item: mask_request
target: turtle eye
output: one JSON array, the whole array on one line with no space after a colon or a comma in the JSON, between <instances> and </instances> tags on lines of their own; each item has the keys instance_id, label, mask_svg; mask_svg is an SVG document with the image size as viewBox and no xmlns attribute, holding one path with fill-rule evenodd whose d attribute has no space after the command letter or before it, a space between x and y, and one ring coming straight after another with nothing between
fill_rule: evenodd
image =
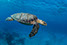
<instances>
[{"instance_id":1,"label":"turtle eye","mask_svg":"<svg viewBox=\"0 0 67 45\"><path fill-rule=\"evenodd\" d=\"M46 24L45 22L44 24Z\"/></svg>"},{"instance_id":2,"label":"turtle eye","mask_svg":"<svg viewBox=\"0 0 67 45\"><path fill-rule=\"evenodd\" d=\"M46 24L46 22L43 23Z\"/></svg>"}]
</instances>

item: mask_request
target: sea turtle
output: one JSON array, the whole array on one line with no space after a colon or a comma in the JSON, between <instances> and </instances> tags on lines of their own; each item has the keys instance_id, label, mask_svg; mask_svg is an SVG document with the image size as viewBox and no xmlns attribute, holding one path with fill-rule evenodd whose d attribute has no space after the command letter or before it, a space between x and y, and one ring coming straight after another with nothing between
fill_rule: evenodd
<instances>
[{"instance_id":1,"label":"sea turtle","mask_svg":"<svg viewBox=\"0 0 67 45\"><path fill-rule=\"evenodd\" d=\"M31 37L35 35L38 31L39 27L39 23L46 26L48 24L46 22L39 19L34 15L27 13L16 13L12 15L10 16L12 17L8 17L7 16L6 21L11 21L15 20L22 24L30 25L34 25L32 30L30 34L29 33L29 37Z\"/></svg>"}]
</instances>

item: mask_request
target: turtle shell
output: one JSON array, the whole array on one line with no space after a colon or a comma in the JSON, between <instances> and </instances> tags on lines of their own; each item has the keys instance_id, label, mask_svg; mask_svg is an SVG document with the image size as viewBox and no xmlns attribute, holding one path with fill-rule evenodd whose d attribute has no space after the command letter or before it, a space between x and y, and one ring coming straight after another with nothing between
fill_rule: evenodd
<instances>
[{"instance_id":1,"label":"turtle shell","mask_svg":"<svg viewBox=\"0 0 67 45\"><path fill-rule=\"evenodd\" d=\"M21 23L30 24L30 21L36 21L37 19L38 18L34 15L27 13L18 13L11 15L12 18L17 21Z\"/></svg>"}]
</instances>

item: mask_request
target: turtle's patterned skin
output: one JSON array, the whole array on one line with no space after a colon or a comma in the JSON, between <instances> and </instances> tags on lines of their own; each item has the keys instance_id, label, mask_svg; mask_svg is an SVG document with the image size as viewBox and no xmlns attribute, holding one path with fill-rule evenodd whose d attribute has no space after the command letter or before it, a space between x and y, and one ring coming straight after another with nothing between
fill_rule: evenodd
<instances>
[{"instance_id":1,"label":"turtle's patterned skin","mask_svg":"<svg viewBox=\"0 0 67 45\"><path fill-rule=\"evenodd\" d=\"M30 34L29 33L29 37L31 37L35 35L38 31L39 27L39 26L38 22L39 23L43 25L47 25L46 22L43 21L39 19L34 15L27 13L18 13L11 15L11 17L6 18L6 21L11 21L15 20L23 24L30 25L34 25L32 30Z\"/></svg>"}]
</instances>

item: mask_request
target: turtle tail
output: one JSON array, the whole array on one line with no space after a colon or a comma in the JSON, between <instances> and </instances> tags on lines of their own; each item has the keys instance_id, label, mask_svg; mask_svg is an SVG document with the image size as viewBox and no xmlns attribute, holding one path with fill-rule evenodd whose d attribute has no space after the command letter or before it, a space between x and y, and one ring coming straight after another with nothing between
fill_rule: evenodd
<instances>
[{"instance_id":1,"label":"turtle tail","mask_svg":"<svg viewBox=\"0 0 67 45\"><path fill-rule=\"evenodd\" d=\"M40 23L42 25L47 26L47 23L46 22L39 19L37 19L37 23Z\"/></svg>"}]
</instances>

